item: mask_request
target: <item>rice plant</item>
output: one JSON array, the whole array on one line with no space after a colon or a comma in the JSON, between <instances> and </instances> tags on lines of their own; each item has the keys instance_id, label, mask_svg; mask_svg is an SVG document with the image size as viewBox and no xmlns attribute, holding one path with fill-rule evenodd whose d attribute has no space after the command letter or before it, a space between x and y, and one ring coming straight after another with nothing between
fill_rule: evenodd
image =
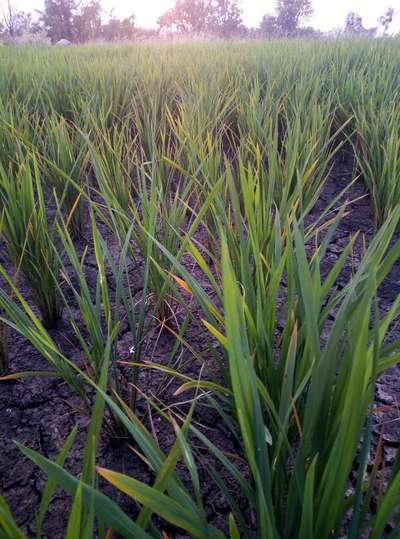
<instances>
[{"instance_id":1,"label":"rice plant","mask_svg":"<svg viewBox=\"0 0 400 539\"><path fill-rule=\"evenodd\" d=\"M81 399L82 409L91 419L84 433L73 427L54 462L18 441L18 448L48 476L34 523L37 539L42 536L55 489L60 487L71 496L70 514L64 531L68 537L162 538L176 532L203 539L372 537L399 537L400 456L386 469L382 459L382 440L377 441L375 391L380 376L400 363L400 343L391 337L400 313L400 298L380 298L382 287L400 259L399 226L399 39L361 40L151 43L77 46L61 51L45 47L0 47L0 214L2 251L0 269L0 383L36 375L56 377ZM149 472L145 483L123 471L106 469L99 448L107 436L121 435ZM356 202L344 200L364 180L375 221L363 243L357 234L346 239ZM14 354L9 329L31 344L47 362L48 369L19 372L18 358L11 374L6 372ZM0 497L0 537L23 538L17 509ZM173 396L141 383L143 370L168 379ZM229 510L210 520L209 492L217 493ZM73 477L66 461L76 447L82 456L81 473ZM134 500L131 513L125 512L110 487ZM219 437L203 421L205 408L218 418ZM224 432L233 443L234 451L226 451ZM174 366L169 358L181 355Z\"/></svg>"},{"instance_id":2,"label":"rice plant","mask_svg":"<svg viewBox=\"0 0 400 539\"><path fill-rule=\"evenodd\" d=\"M86 247L81 257L79 256L66 226L58 225L58 233L67 260L63 261L60 256L60 266L63 277L78 306L82 321L77 322L70 307L71 299L60 290L70 323L84 353L85 359L86 373L94 382L98 382L102 372L105 355L107 350L110 383L114 391L120 394L116 348L116 344L123 324L127 324L132 339L128 354L136 361L140 359L143 341L147 331L146 322L151 312L146 300L148 292L146 284L138 295L134 283L130 282L129 265L129 250L132 240L132 227L121 241L122 248L117 260L113 258L110 247L101 235L92 208L91 215L91 227L94 255L97 272L96 282L94 288L85 274L85 262L88 252ZM129 402L134 410L138 380L138 369L134 368L132 377L129 381L131 385ZM112 273L107 275L107 267Z\"/></svg>"},{"instance_id":3,"label":"rice plant","mask_svg":"<svg viewBox=\"0 0 400 539\"><path fill-rule=\"evenodd\" d=\"M6 101L0 100L0 139L2 151L0 160L7 169L11 165L15 173L18 169L18 164L21 158L24 154L23 150L27 147L32 149L37 147L43 126L39 112L30 110L24 98L18 100L14 97Z\"/></svg>"},{"instance_id":4,"label":"rice plant","mask_svg":"<svg viewBox=\"0 0 400 539\"><path fill-rule=\"evenodd\" d=\"M58 346L57 346L47 330L43 325L16 286L13 279L0 264L0 272L7 285L8 289L0 288L0 306L1 314L0 323L7 328L10 327L32 344L48 363L51 368L49 371L24 371L11 374L8 379L14 379L23 378L27 376L58 376L68 384L71 389L84 399L86 396L83 383Z\"/></svg>"},{"instance_id":5,"label":"rice plant","mask_svg":"<svg viewBox=\"0 0 400 539\"><path fill-rule=\"evenodd\" d=\"M82 195L76 185L80 186L84 183L87 165L87 153L85 139L61 117L52 116L46 120L46 128L43 139L40 144L42 156L46 157L42 161L42 176L47 187L55 190L72 235L78 238L83 232L85 214Z\"/></svg>"},{"instance_id":6,"label":"rice plant","mask_svg":"<svg viewBox=\"0 0 400 539\"><path fill-rule=\"evenodd\" d=\"M21 272L32 292L35 302L41 313L45 327L54 327L62 311L62 304L58 288L59 270L58 260L54 253L53 235L47 214L42 183L36 158L28 155L25 159L19 162L18 171L14 176L11 168L7 169L0 164L0 201L2 216L2 236L6 244L7 254L14 265L16 279Z\"/></svg>"},{"instance_id":7,"label":"rice plant","mask_svg":"<svg viewBox=\"0 0 400 539\"><path fill-rule=\"evenodd\" d=\"M139 165L126 167L115 150L109 148L109 152L102 154L92 146L91 151L93 168L107 214L103 216L118 238L125 238L129 229L143 262L143 280L146 288L148 284L159 319L162 323L171 317L170 296L171 287L166 284L159 271L160 266L164 271L168 270L168 260L160 258L160 253L153 249L152 237L156 236L177 256L179 252L180 236L176 232L184 226L186 215L190 214L187 202L192 186L191 182L177 181L172 188L173 167L165 163L161 156L154 155L152 159ZM137 253L130 247L130 255L137 261ZM110 159L116 175L110 175Z\"/></svg>"},{"instance_id":8,"label":"rice plant","mask_svg":"<svg viewBox=\"0 0 400 539\"><path fill-rule=\"evenodd\" d=\"M6 324L4 322L0 322L0 373L5 373L8 368L8 332ZM0 310L0 317L2 314Z\"/></svg>"},{"instance_id":9,"label":"rice plant","mask_svg":"<svg viewBox=\"0 0 400 539\"><path fill-rule=\"evenodd\" d=\"M232 400L244 457L250 473L251 480L191 422L195 402L186 420L179 415L170 419L178 439L167 456L160 453L151 436L125 404L118 405L99 387L98 394L117 415L139 446L156 475L154 485L150 486L124 474L101 468L97 470L100 475L143 507L135 522L115 508L110 500L87 484L83 505L86 509L95 498L94 512L99 522L126 537L151 537L156 530L150 518L153 512L195 537L253 537L255 530L235 502L228 485L216 468L210 467L210 474L232 505L227 525L228 535L207 523L199 491L195 457L197 444L203 443L246 497L256 520L257 535L264 537L311 537L326 538L339 534L347 518L350 523L350 536L357 537L363 534L378 539L398 508L399 469L395 466L377 511L373 514L368 510L376 484L366 476L368 454L371 449L371 418L375 382L378 375L398 362L398 354L384 344L385 334L400 308L399 300L395 301L389 313L381 317L377 314L376 289L400 254L399 242L386 255L386 250L399 218L398 210L390 218L362 260L359 270L339 294L340 298L321 309L320 301L333 285L332 273L325 281L320 278L318 256L309 264L297 225L293 226L287 263L292 272L293 297L299 300L291 303L287 315L289 330L285 329L279 361L270 367L281 373L275 380L277 400L272 393L269 376L257 373L254 364L254 341L263 329L255 333L249 317L244 289L240 289L229 254L227 242L223 238L222 255L225 335L219 338L227 350L231 380ZM79 493L79 480L25 446L22 451L71 495ZM193 500L178 479L175 469L180 457L188 468L195 494ZM339 308L325 344L320 342L320 323L328 320L327 314L338 304ZM360 470L354 490L349 489L349 473L358 457ZM189 431L198 442L190 443ZM201 382L193 380L193 386L201 388Z\"/></svg>"},{"instance_id":10,"label":"rice plant","mask_svg":"<svg viewBox=\"0 0 400 539\"><path fill-rule=\"evenodd\" d=\"M371 193L377 224L381 224L384 220L389 209L395 206L399 198L398 178L400 173L400 149L398 128L400 116L400 109L395 102L389 103L377 108L377 104L370 100L359 107L355 115L356 119L357 138L354 144L357 163L359 169Z\"/></svg>"}]
</instances>

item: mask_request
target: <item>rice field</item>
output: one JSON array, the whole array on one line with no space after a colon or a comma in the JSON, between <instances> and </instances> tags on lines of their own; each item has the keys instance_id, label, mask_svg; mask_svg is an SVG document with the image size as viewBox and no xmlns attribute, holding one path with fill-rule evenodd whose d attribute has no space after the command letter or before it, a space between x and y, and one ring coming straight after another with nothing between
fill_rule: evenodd
<instances>
[{"instance_id":1,"label":"rice field","mask_svg":"<svg viewBox=\"0 0 400 539\"><path fill-rule=\"evenodd\" d=\"M400 40L379 40L155 43L75 46L63 50L46 47L0 47L0 385L0 537L9 538L249 539L400 538L400 282L400 135Z\"/></svg>"}]
</instances>

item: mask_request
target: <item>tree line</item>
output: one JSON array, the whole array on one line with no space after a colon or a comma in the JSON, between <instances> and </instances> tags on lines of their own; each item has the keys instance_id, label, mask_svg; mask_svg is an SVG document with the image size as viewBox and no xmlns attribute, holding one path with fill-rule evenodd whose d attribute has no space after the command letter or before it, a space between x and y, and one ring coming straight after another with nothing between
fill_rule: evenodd
<instances>
[{"instance_id":1,"label":"tree line","mask_svg":"<svg viewBox=\"0 0 400 539\"><path fill-rule=\"evenodd\" d=\"M43 11L37 11L35 17L31 13L15 10L11 0L7 0L7 5L0 26L0 38L13 40L23 35L44 35L54 43L64 38L74 43L83 43L99 39L107 41L119 41L152 38L169 34L207 36L222 38L244 37L274 38L306 36L318 36L319 32L310 26L305 25L312 15L313 11L311 0L277 0L275 12L264 16L258 28L248 28L243 24L242 13L237 0L176 0L174 6L158 18L157 28L150 30L141 28L136 25L134 15L121 19L110 13L104 22L104 15L99 0L45 0ZM361 16L355 13L348 13L343 31L347 34L374 35L380 26L384 34L387 32L394 16L394 11L391 7L379 20L377 27L370 29L364 28Z\"/></svg>"}]
</instances>

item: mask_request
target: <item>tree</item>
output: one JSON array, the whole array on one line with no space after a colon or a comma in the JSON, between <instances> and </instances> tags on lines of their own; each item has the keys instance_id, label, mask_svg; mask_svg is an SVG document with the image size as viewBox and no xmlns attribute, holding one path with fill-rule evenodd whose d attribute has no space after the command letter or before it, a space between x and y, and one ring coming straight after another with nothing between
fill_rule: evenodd
<instances>
[{"instance_id":1,"label":"tree","mask_svg":"<svg viewBox=\"0 0 400 539\"><path fill-rule=\"evenodd\" d=\"M223 37L229 37L237 33L242 23L241 11L236 0L176 0L174 7L159 17L158 24L161 28L166 28L184 34L192 33L203 34L211 34Z\"/></svg>"},{"instance_id":2,"label":"tree","mask_svg":"<svg viewBox=\"0 0 400 539\"><path fill-rule=\"evenodd\" d=\"M265 15L262 20L260 25L260 29L263 35L269 37L293 37L299 34L300 30L300 25L308 19L309 19L313 12L312 4L310 0L277 0L276 15Z\"/></svg>"},{"instance_id":3,"label":"tree","mask_svg":"<svg viewBox=\"0 0 400 539\"><path fill-rule=\"evenodd\" d=\"M79 12L73 14L72 25L73 23L73 40L80 43L86 42L99 36L101 29L101 8L100 3L96 0L92 0L90 3L82 6Z\"/></svg>"},{"instance_id":4,"label":"tree","mask_svg":"<svg viewBox=\"0 0 400 539\"><path fill-rule=\"evenodd\" d=\"M379 23L382 27L383 31L383 35L386 35L389 27L393 20L394 14L394 9L390 7L385 13L385 14L380 17L378 21Z\"/></svg>"},{"instance_id":5,"label":"tree","mask_svg":"<svg viewBox=\"0 0 400 539\"><path fill-rule=\"evenodd\" d=\"M238 34L242 26L242 13L238 5L237 0L216 0L211 4L212 12L212 33L225 38Z\"/></svg>"},{"instance_id":6,"label":"tree","mask_svg":"<svg viewBox=\"0 0 400 539\"><path fill-rule=\"evenodd\" d=\"M264 37L274 38L279 37L280 33L278 26L277 17L272 15L264 15L260 24L260 31Z\"/></svg>"},{"instance_id":7,"label":"tree","mask_svg":"<svg viewBox=\"0 0 400 539\"><path fill-rule=\"evenodd\" d=\"M358 14L354 12L349 12L346 17L345 24L345 33L352 34L358 34L363 33L364 29L362 22L362 17Z\"/></svg>"},{"instance_id":8,"label":"tree","mask_svg":"<svg viewBox=\"0 0 400 539\"><path fill-rule=\"evenodd\" d=\"M296 35L300 24L310 18L313 12L313 9L310 0L277 0L277 24L283 36L292 37Z\"/></svg>"},{"instance_id":9,"label":"tree","mask_svg":"<svg viewBox=\"0 0 400 539\"><path fill-rule=\"evenodd\" d=\"M354 12L349 12L346 17L345 24L345 34L350 35L358 36L373 37L376 32L376 28L367 29L363 25L362 17L358 14Z\"/></svg>"},{"instance_id":10,"label":"tree","mask_svg":"<svg viewBox=\"0 0 400 539\"><path fill-rule=\"evenodd\" d=\"M73 41L74 37L73 24L74 11L78 8L74 0L45 0L44 5L44 11L40 13L40 19L48 35L53 43L63 38Z\"/></svg>"},{"instance_id":11,"label":"tree","mask_svg":"<svg viewBox=\"0 0 400 539\"><path fill-rule=\"evenodd\" d=\"M101 35L101 8L99 0L91 0L83 4L81 0L45 0L43 12L40 12L40 21L47 33L53 43L58 41L63 38L67 39L73 42L84 43Z\"/></svg>"},{"instance_id":12,"label":"tree","mask_svg":"<svg viewBox=\"0 0 400 539\"><path fill-rule=\"evenodd\" d=\"M184 34L189 33L205 33L210 23L209 17L208 0L176 0L175 6L159 17L158 24L161 28L168 28Z\"/></svg>"},{"instance_id":13,"label":"tree","mask_svg":"<svg viewBox=\"0 0 400 539\"><path fill-rule=\"evenodd\" d=\"M117 41L133 39L137 33L137 29L135 25L135 16L133 15L122 20L119 19L112 15L108 22L102 26L102 34L104 38L108 41Z\"/></svg>"},{"instance_id":14,"label":"tree","mask_svg":"<svg viewBox=\"0 0 400 539\"><path fill-rule=\"evenodd\" d=\"M1 32L3 35L12 39L21 35L30 29L32 21L31 20L31 14L21 11L17 11L13 5L10 0L8 0L6 8L4 13L3 18L0 24Z\"/></svg>"}]
</instances>

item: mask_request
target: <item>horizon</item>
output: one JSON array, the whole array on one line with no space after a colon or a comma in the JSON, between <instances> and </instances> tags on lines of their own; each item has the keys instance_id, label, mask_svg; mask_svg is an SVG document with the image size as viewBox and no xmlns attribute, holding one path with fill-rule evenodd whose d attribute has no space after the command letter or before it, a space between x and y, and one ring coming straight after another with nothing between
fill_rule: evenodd
<instances>
[{"instance_id":1,"label":"horizon","mask_svg":"<svg viewBox=\"0 0 400 539\"><path fill-rule=\"evenodd\" d=\"M378 18L390 7L394 8L395 16L389 32L393 33L400 30L400 0L385 1L381 3L367 3L363 0L338 0L333 4L326 5L325 0L313 0L314 15L305 23L325 32L343 26L347 13L353 11L362 16L364 26L368 28L376 26ZM134 0L129 5L121 0L100 0L101 7L105 15L109 15L111 10L116 17L121 18L134 14L137 26L150 29L156 27L158 17L174 5L176 0L149 0L145 3L139 0ZM242 10L244 24L248 27L258 27L263 16L274 12L276 2L272 0L261 2L254 0L239 0L239 5ZM44 0L14 0L13 4L16 9L33 13L37 10L43 9ZM0 0L0 4L3 11L6 4L6 0Z\"/></svg>"}]
</instances>

